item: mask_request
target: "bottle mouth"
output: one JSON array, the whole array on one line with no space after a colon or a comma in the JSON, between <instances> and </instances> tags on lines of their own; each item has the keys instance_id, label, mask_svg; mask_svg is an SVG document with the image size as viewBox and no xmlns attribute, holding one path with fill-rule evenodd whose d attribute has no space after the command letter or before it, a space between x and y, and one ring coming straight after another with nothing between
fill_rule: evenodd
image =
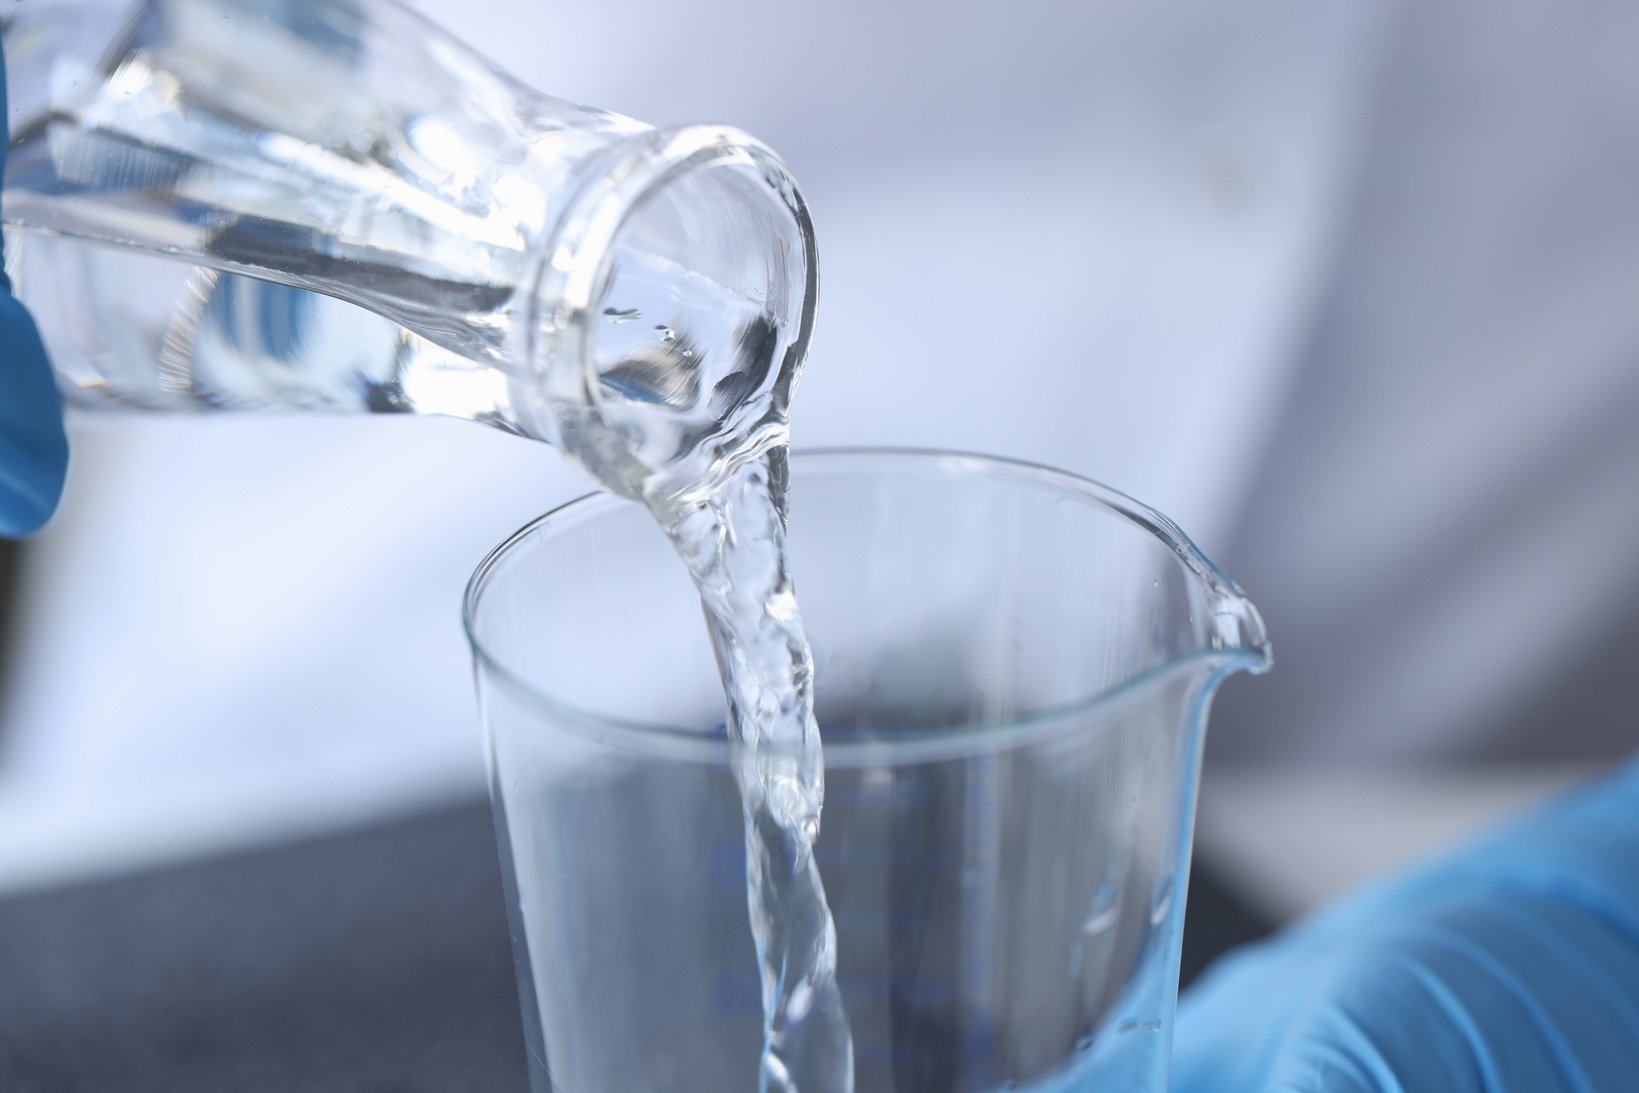
<instances>
[{"instance_id":1,"label":"bottle mouth","mask_svg":"<svg viewBox=\"0 0 1639 1093\"><path fill-rule=\"evenodd\" d=\"M527 325L528 388L519 400L532 426L603 487L630 497L644 496L660 479L702 474L700 466L769 432L783 439L788 400L807 351L814 319L817 273L812 223L793 179L773 152L741 131L714 125L642 132L619 143L591 174L548 244L533 295L536 313Z\"/></svg>"}]
</instances>

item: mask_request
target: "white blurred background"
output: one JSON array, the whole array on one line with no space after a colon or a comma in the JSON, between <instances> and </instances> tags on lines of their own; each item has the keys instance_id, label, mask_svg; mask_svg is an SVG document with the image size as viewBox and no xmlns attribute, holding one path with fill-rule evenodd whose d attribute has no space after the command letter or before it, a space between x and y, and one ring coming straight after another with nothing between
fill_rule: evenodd
<instances>
[{"instance_id":1,"label":"white blurred background","mask_svg":"<svg viewBox=\"0 0 1639 1093\"><path fill-rule=\"evenodd\" d=\"M718 120L748 128L779 150L802 182L820 234L821 300L817 344L793 407L796 443L956 447L1044 461L1121 487L1174 516L1265 610L1277 653L1273 675L1230 685L1216 714L1199 838L1258 905L1286 915L1633 749L1639 688L1617 652L1639 643L1639 305L1639 70L1628 55L1639 12L1598 3L1457 5L1280 0L896 5L847 0L804 8L730 0L552 5L511 0L419 0L416 5L538 89L659 123ZM55 526L27 549L0 701L0 888L34 886L373 819L480 792L483 761L457 602L471 567L505 533L585 488L550 449L450 420L78 417L69 494Z\"/></svg>"}]
</instances>

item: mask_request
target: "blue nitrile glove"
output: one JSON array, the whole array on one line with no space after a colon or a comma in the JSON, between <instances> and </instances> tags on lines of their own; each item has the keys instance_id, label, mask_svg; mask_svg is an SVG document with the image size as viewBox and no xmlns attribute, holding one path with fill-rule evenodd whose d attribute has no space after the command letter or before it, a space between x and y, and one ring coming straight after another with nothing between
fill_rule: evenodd
<instances>
[{"instance_id":1,"label":"blue nitrile glove","mask_svg":"<svg viewBox=\"0 0 1639 1093\"><path fill-rule=\"evenodd\" d=\"M62 492L68 456L60 403L50 366L33 320L12 294L0 254L0 536L17 536L34 532L50 518ZM5 151L8 146L4 58L0 54L0 177L3 177Z\"/></svg>"},{"instance_id":2,"label":"blue nitrile glove","mask_svg":"<svg viewBox=\"0 0 1639 1093\"><path fill-rule=\"evenodd\" d=\"M1180 1005L1172 1093L1361 1093L1365 1091L1531 1093L1639 1091L1639 761L1457 853L1355 896L1268 942L1232 955L1213 968Z\"/></svg>"}]
</instances>

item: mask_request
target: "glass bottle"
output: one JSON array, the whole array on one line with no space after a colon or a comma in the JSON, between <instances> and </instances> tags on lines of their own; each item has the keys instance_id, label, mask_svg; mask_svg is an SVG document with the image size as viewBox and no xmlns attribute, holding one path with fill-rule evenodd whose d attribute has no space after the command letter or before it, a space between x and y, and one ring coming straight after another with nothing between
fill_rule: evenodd
<instances>
[{"instance_id":1,"label":"glass bottle","mask_svg":"<svg viewBox=\"0 0 1639 1093\"><path fill-rule=\"evenodd\" d=\"M805 204L776 155L742 132L714 125L663 129L533 92L395 0L56 0L9 6L0 23L8 69L11 142L3 203L8 273L40 323L67 398L77 403L174 410L277 409L450 414L555 444L604 485L629 495L678 452L748 428L745 413L782 412L812 329L816 283L814 240Z\"/></svg>"}]
</instances>

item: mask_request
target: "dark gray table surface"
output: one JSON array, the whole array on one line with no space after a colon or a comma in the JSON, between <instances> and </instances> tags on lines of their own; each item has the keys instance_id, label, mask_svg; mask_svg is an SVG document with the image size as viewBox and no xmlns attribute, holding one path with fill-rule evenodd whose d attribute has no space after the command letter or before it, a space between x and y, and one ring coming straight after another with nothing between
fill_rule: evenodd
<instances>
[{"instance_id":1,"label":"dark gray table surface","mask_svg":"<svg viewBox=\"0 0 1639 1093\"><path fill-rule=\"evenodd\" d=\"M0 1092L15 1093L215 1093L307 1091L346 1093L501 1093L526 1089L522 1040L493 833L486 804L474 802L382 826L0 901ZM1206 869L1198 867L1190 885L1184 980L1215 955L1267 928Z\"/></svg>"}]
</instances>

